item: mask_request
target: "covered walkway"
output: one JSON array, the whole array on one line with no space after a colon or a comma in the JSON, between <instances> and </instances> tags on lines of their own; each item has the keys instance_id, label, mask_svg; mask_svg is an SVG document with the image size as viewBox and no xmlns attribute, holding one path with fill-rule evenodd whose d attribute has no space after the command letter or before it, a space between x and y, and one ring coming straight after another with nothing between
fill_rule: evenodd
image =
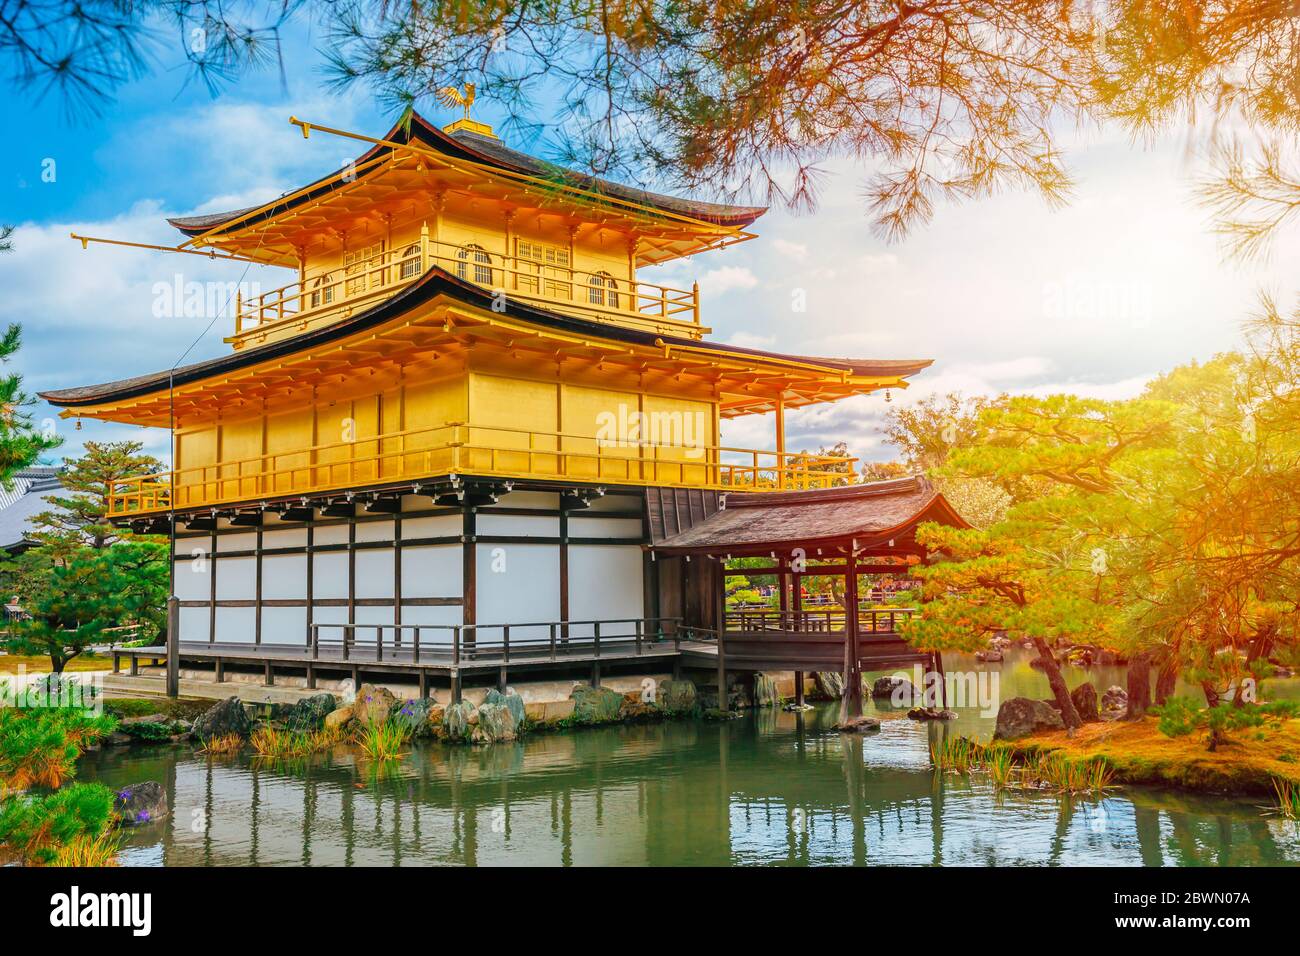
<instances>
[{"instance_id":1,"label":"covered walkway","mask_svg":"<svg viewBox=\"0 0 1300 956\"><path fill-rule=\"evenodd\" d=\"M700 565L710 565L714 607L697 622L687 618L683 631L685 656L716 667L720 688L725 688L727 671L794 670L796 692L801 698L803 672L840 670L845 679L844 719L862 715L862 672L920 663L932 670L943 671L940 654L915 649L900 635L900 626L915 609L874 607L860 595L860 575L907 575L909 569L929 558L914 536L918 526L929 521L962 528L970 526L924 477L915 477L812 491L761 494L728 493L715 511L680 531L660 535L649 547L656 560L681 560L684 579L703 575ZM734 575L776 577L779 606L769 610L726 610L726 579ZM842 586L831 585L841 600L831 608L805 608L802 604L805 578L842 578ZM768 558L759 566L727 567L729 558Z\"/></svg>"}]
</instances>

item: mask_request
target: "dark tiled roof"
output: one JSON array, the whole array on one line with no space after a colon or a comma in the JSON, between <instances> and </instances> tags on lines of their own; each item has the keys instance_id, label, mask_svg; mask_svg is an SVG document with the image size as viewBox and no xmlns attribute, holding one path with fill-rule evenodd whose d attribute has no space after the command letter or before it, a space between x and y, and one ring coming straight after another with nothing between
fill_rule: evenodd
<instances>
[{"instance_id":1,"label":"dark tiled roof","mask_svg":"<svg viewBox=\"0 0 1300 956\"><path fill-rule=\"evenodd\" d=\"M12 489L0 488L0 550L12 551L32 542L31 518L40 512L58 509L44 500L45 496L57 493L63 487L56 467L38 466L18 471L13 477Z\"/></svg>"},{"instance_id":2,"label":"dark tiled roof","mask_svg":"<svg viewBox=\"0 0 1300 956\"><path fill-rule=\"evenodd\" d=\"M178 386L327 343L384 323L442 294L466 304L488 310L501 307L491 290L469 283L435 265L413 284L369 309L329 325L254 348L248 348L179 368L102 384L39 393L40 397L56 405L72 407L141 396L168 386L169 378ZM684 348L703 349L739 356L812 363L858 375L909 376L929 366L932 360L887 360L793 357L774 352L668 336L551 312L509 299L504 314L547 328L604 339L648 346L667 345Z\"/></svg>"},{"instance_id":3,"label":"dark tiled roof","mask_svg":"<svg viewBox=\"0 0 1300 956\"><path fill-rule=\"evenodd\" d=\"M724 507L686 530L653 543L654 550L666 553L744 554L803 547L828 547L855 542L860 549L888 548L890 540L897 551L910 548L915 526L927 520L966 528L967 524L923 476L913 477L809 491L728 493Z\"/></svg>"},{"instance_id":4,"label":"dark tiled roof","mask_svg":"<svg viewBox=\"0 0 1300 956\"><path fill-rule=\"evenodd\" d=\"M412 139L453 158L465 159L513 172L558 182L669 212L721 225L741 228L752 224L767 208L713 203L655 193L567 169L507 147L498 139L466 130L448 134L414 113L408 133L399 123L383 139L404 144ZM221 213L167 219L169 223L188 235L197 235L260 207L250 207ZM298 198L268 205L263 212L239 225L248 225L331 191L341 185L340 181L324 183L332 174L306 187L307 192ZM391 147L375 145L355 161L357 165L390 151Z\"/></svg>"}]
</instances>

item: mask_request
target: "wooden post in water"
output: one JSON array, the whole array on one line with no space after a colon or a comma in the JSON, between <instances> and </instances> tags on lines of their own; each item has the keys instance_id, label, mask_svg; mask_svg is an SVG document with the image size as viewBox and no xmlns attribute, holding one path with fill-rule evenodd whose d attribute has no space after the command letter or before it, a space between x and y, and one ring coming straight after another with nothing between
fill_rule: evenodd
<instances>
[{"instance_id":1,"label":"wooden post in water","mask_svg":"<svg viewBox=\"0 0 1300 956\"><path fill-rule=\"evenodd\" d=\"M175 700L179 695L179 600L175 595L171 595L167 602L167 635L166 696Z\"/></svg>"},{"instance_id":2,"label":"wooden post in water","mask_svg":"<svg viewBox=\"0 0 1300 956\"><path fill-rule=\"evenodd\" d=\"M859 648L857 594L857 560L851 545L846 562L845 603L845 627L844 632L845 650L844 685L840 717L841 725L862 716L863 695Z\"/></svg>"}]
</instances>

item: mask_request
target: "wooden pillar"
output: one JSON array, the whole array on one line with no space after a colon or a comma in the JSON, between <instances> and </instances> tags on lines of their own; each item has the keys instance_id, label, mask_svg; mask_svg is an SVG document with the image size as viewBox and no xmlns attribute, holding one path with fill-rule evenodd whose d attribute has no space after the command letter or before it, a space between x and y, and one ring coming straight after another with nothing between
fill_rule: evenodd
<instances>
[{"instance_id":1,"label":"wooden pillar","mask_svg":"<svg viewBox=\"0 0 1300 956\"><path fill-rule=\"evenodd\" d=\"M725 615L725 576L722 572L723 568L723 561L719 558L715 564L706 565L714 575L715 611L715 622L718 638L718 655L717 673L719 700L719 711L728 711L729 698L725 657L726 620ZM704 558L707 563L712 559Z\"/></svg>"},{"instance_id":2,"label":"wooden pillar","mask_svg":"<svg viewBox=\"0 0 1300 956\"><path fill-rule=\"evenodd\" d=\"M256 530L255 539L256 543L255 570L255 617L254 644L259 646L262 642L263 593L263 558L264 536L263 527L259 524Z\"/></svg>"},{"instance_id":3,"label":"wooden pillar","mask_svg":"<svg viewBox=\"0 0 1300 956\"><path fill-rule=\"evenodd\" d=\"M476 544L476 510L473 506L465 505L463 509L462 540L463 580L462 603L463 625L472 625L476 623L476 573L477 567ZM472 628L463 632L465 646L472 651L476 642L476 633Z\"/></svg>"},{"instance_id":4,"label":"wooden pillar","mask_svg":"<svg viewBox=\"0 0 1300 956\"><path fill-rule=\"evenodd\" d=\"M854 550L850 548L846 561L845 590L845 627L844 631L845 647L844 695L842 699L840 719L842 723L861 716L863 703L861 670L859 655L859 628L857 602L857 562Z\"/></svg>"},{"instance_id":5,"label":"wooden pillar","mask_svg":"<svg viewBox=\"0 0 1300 956\"><path fill-rule=\"evenodd\" d=\"M777 456L777 476L778 488L783 489L788 486L786 471L785 446L785 423L784 414L785 408L783 398L777 398L775 405L776 448Z\"/></svg>"},{"instance_id":6,"label":"wooden pillar","mask_svg":"<svg viewBox=\"0 0 1300 956\"><path fill-rule=\"evenodd\" d=\"M167 642L168 652L166 666L166 696L175 700L179 695L179 688L180 604L179 599L173 594L167 599ZM115 654L114 659L114 670L117 671L117 659Z\"/></svg>"},{"instance_id":7,"label":"wooden pillar","mask_svg":"<svg viewBox=\"0 0 1300 956\"><path fill-rule=\"evenodd\" d=\"M208 558L210 575L209 636L209 644L215 643L217 599L217 585L216 566L218 537L215 525L218 519L214 518L214 527L211 532Z\"/></svg>"}]
</instances>

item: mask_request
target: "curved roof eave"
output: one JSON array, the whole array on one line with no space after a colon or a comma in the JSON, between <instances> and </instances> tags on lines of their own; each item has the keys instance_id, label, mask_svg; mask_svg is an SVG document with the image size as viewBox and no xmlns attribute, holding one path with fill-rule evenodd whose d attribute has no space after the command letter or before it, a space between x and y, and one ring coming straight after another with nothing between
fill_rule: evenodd
<instances>
[{"instance_id":1,"label":"curved roof eave","mask_svg":"<svg viewBox=\"0 0 1300 956\"><path fill-rule=\"evenodd\" d=\"M493 138L463 130L450 134L431 124L418 114L412 114L409 133L401 123L394 126L383 139L404 144L414 139L446 155L529 176L554 178L558 176L577 188L645 205L712 224L735 228L746 228L767 211L767 207L736 206L692 200L643 190L557 166L508 147ZM239 225L251 225L337 188L342 182L332 173L298 190L292 199L280 198L259 206L198 216L169 218L167 222L188 236L197 236L252 212L262 210ZM357 166L390 151L391 147L377 143L353 162Z\"/></svg>"},{"instance_id":2,"label":"curved roof eave","mask_svg":"<svg viewBox=\"0 0 1300 956\"><path fill-rule=\"evenodd\" d=\"M457 277L436 265L411 285L371 308L334 323L301 334L174 369L96 385L37 393L49 403L67 408L82 407L138 397L171 386L179 386L328 343L380 325L442 295L469 306L491 311L496 301L491 291ZM675 337L559 314L510 300L501 314L550 329L607 340L657 348L666 345L769 360L816 363L857 376L908 377L931 365L933 360L889 360L810 358L718 343L703 344L696 340Z\"/></svg>"}]
</instances>

